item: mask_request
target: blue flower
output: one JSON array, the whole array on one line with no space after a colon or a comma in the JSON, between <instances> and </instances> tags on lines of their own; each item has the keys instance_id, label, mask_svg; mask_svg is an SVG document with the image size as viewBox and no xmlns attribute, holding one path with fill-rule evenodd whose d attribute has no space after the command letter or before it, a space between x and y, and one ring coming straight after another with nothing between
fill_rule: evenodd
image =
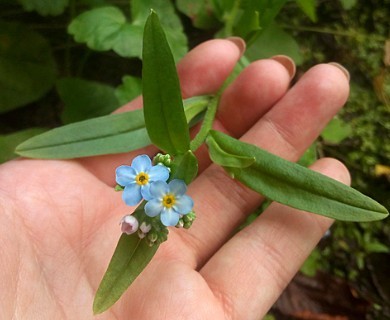
<instances>
[{"instance_id":1,"label":"blue flower","mask_svg":"<svg viewBox=\"0 0 390 320\"><path fill-rule=\"evenodd\" d=\"M130 206L133 206L139 203L142 199L149 200L151 197L149 191L151 184L156 181L161 181L165 182L169 177L169 169L162 165L153 166L150 158L146 155L140 155L133 159L131 166L124 165L120 166L116 169L116 182L120 185L124 187L122 197L125 203Z\"/></svg>"},{"instance_id":2,"label":"blue flower","mask_svg":"<svg viewBox=\"0 0 390 320\"><path fill-rule=\"evenodd\" d=\"M190 213L193 207L193 199L185 194L187 187L183 180L174 179L167 184L165 181L157 181L152 184L149 191L152 198L147 202L144 209L146 214L151 217L156 217L159 213L161 221L165 226L174 226L178 223L180 216Z\"/></svg>"}]
</instances>

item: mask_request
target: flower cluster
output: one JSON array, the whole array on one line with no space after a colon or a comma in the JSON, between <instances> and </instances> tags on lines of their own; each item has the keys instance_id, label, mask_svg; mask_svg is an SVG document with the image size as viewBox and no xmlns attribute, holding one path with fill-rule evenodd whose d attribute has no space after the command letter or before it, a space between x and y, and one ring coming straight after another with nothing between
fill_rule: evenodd
<instances>
[{"instance_id":1,"label":"flower cluster","mask_svg":"<svg viewBox=\"0 0 390 320\"><path fill-rule=\"evenodd\" d=\"M150 158L146 155L140 155L133 159L131 166L125 165L119 166L116 170L116 181L120 186L124 187L122 197L125 203L130 206L137 205L142 199L149 200L150 196L149 189L153 182L158 181L167 181L169 177L169 172L168 168L162 165L157 165L153 166Z\"/></svg>"},{"instance_id":2,"label":"flower cluster","mask_svg":"<svg viewBox=\"0 0 390 320\"><path fill-rule=\"evenodd\" d=\"M138 155L132 162L130 166L126 165L119 166L116 170L116 181L119 186L118 190L123 190L122 198L127 205L132 206L136 205L143 200L146 201L143 212L148 216L140 221L133 215L128 215L122 218L121 223L121 228L123 233L132 234L138 230L138 234L142 238L149 233L150 242L157 241L150 230L153 219L158 216L163 226L167 227L171 226L186 227L185 220L188 226L191 224L195 216L193 212L193 202L192 198L186 195L187 187L184 181L178 179L174 179L168 182L170 175L170 169L168 166L171 162L169 155L164 155L158 154L154 160L155 166L147 155ZM182 218L189 213L187 220Z\"/></svg>"}]
</instances>

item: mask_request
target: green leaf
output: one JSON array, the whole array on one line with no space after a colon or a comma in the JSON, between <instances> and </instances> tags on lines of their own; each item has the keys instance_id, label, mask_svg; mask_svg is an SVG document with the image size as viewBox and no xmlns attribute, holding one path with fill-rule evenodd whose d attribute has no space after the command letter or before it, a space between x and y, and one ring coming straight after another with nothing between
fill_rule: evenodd
<instances>
[{"instance_id":1,"label":"green leaf","mask_svg":"<svg viewBox=\"0 0 390 320\"><path fill-rule=\"evenodd\" d=\"M317 271L319 271L322 265L321 262L322 254L317 248L312 251L310 255L305 261L303 265L301 266L300 271L301 272L305 275L310 277L314 277L316 275Z\"/></svg>"},{"instance_id":2,"label":"green leaf","mask_svg":"<svg viewBox=\"0 0 390 320\"><path fill-rule=\"evenodd\" d=\"M285 160L255 146L242 142L217 131L211 131L208 141L213 140L225 153L247 157L256 157L254 165L244 168L224 167L229 174L252 189L270 199L295 208L341 220L350 221L369 221L382 219L388 216L388 212L385 207L354 189L321 174L310 170L300 165ZM212 154L220 152L209 143L209 150L213 159L218 158Z\"/></svg>"},{"instance_id":3,"label":"green leaf","mask_svg":"<svg viewBox=\"0 0 390 320\"><path fill-rule=\"evenodd\" d=\"M142 109L129 112L105 116L70 124L65 126L53 129L26 141L16 147L16 153L23 156L34 158L65 159L98 155L127 152L147 146L151 143L146 130ZM184 102L185 111L188 116L187 121L191 122L197 115L205 110L209 102L209 96L186 99Z\"/></svg>"},{"instance_id":4,"label":"green leaf","mask_svg":"<svg viewBox=\"0 0 390 320\"><path fill-rule=\"evenodd\" d=\"M94 299L93 308L94 314L98 314L103 312L113 305L121 296L151 260L159 247L158 245L149 246L145 239L140 239L137 233L130 235L122 234L106 272L100 284Z\"/></svg>"},{"instance_id":5,"label":"green leaf","mask_svg":"<svg viewBox=\"0 0 390 320\"><path fill-rule=\"evenodd\" d=\"M364 247L365 251L369 253L377 252L382 252L386 253L390 252L390 248L385 244L381 243L378 241L374 241L364 245Z\"/></svg>"},{"instance_id":6,"label":"green leaf","mask_svg":"<svg viewBox=\"0 0 390 320\"><path fill-rule=\"evenodd\" d=\"M118 7L109 6L105 7L100 7L89 10L76 17L70 24L67 31L74 36L75 41L88 44L86 45L93 50L104 51L113 50L123 57L141 57L142 47L142 38L143 30L142 26L130 24L123 13Z\"/></svg>"},{"instance_id":7,"label":"green leaf","mask_svg":"<svg viewBox=\"0 0 390 320\"><path fill-rule=\"evenodd\" d=\"M126 18L122 11L119 8L111 6L96 8L87 11L81 14L72 21L68 27L68 32L73 35L77 42L84 42L92 49L100 51L111 50L116 41L116 38L126 23Z\"/></svg>"},{"instance_id":8,"label":"green leaf","mask_svg":"<svg viewBox=\"0 0 390 320\"><path fill-rule=\"evenodd\" d=\"M61 159L74 158L78 157L125 152L143 147L150 144L144 124L142 110L136 110L131 112L116 114L100 117L71 124L51 130L26 141L16 148L16 153L23 156L35 158L48 158Z\"/></svg>"},{"instance_id":9,"label":"green leaf","mask_svg":"<svg viewBox=\"0 0 390 320\"><path fill-rule=\"evenodd\" d=\"M50 90L54 84L56 76L56 68L49 44L42 36L22 25L0 21L0 113L22 106L35 101L40 98Z\"/></svg>"},{"instance_id":10,"label":"green leaf","mask_svg":"<svg viewBox=\"0 0 390 320\"><path fill-rule=\"evenodd\" d=\"M252 44L247 50L245 54L246 57L253 61L264 58L268 58L274 55L284 54L290 56L294 60L297 65L299 65L303 62L303 58L298 44L292 36L285 32L285 31L275 24L272 24L260 34L260 35Z\"/></svg>"},{"instance_id":11,"label":"green leaf","mask_svg":"<svg viewBox=\"0 0 390 320\"><path fill-rule=\"evenodd\" d=\"M32 128L4 135L0 135L0 163L2 163L17 157L17 156L14 152L16 146L26 140L32 137L45 131L47 129L39 128Z\"/></svg>"},{"instance_id":12,"label":"green leaf","mask_svg":"<svg viewBox=\"0 0 390 320\"><path fill-rule=\"evenodd\" d=\"M351 136L352 132L352 128L350 125L339 118L335 117L329 123L322 132L321 135L323 139L327 142L334 143L336 144L339 143L346 138Z\"/></svg>"},{"instance_id":13,"label":"green leaf","mask_svg":"<svg viewBox=\"0 0 390 320\"><path fill-rule=\"evenodd\" d=\"M164 15L163 24L166 28L168 40L171 43L174 55L177 60L184 56L187 51L187 39L183 30L180 20L176 15L173 6L169 0L150 0L144 1L131 1L133 21L128 21L125 15L118 7L112 6L99 7L88 10L73 19L68 28L68 32L74 36L75 41L88 44L86 45L93 50L102 51L113 50L122 57L142 57L142 47L143 27L151 8L156 9Z\"/></svg>"},{"instance_id":14,"label":"green leaf","mask_svg":"<svg viewBox=\"0 0 390 320\"><path fill-rule=\"evenodd\" d=\"M161 24L164 28L165 33L173 55L176 62L188 52L187 38L180 19L176 12L175 8L170 0L133 0L130 2L131 8L132 20L134 25L140 26L143 28L150 13L150 8L157 12L160 18ZM141 39L139 43L143 43Z\"/></svg>"},{"instance_id":15,"label":"green leaf","mask_svg":"<svg viewBox=\"0 0 390 320\"><path fill-rule=\"evenodd\" d=\"M188 98L183 101L185 114L189 126L192 126L199 122L202 118L208 105L210 104L212 100L210 96L197 96L189 98Z\"/></svg>"},{"instance_id":16,"label":"green leaf","mask_svg":"<svg viewBox=\"0 0 390 320\"><path fill-rule=\"evenodd\" d=\"M143 31L142 27L130 24L124 23L122 27L112 39L105 39L105 44L109 45L109 47L119 55L123 57L141 57L142 48L140 44L142 43L142 31Z\"/></svg>"},{"instance_id":17,"label":"green leaf","mask_svg":"<svg viewBox=\"0 0 390 320\"><path fill-rule=\"evenodd\" d=\"M257 33L261 31L259 19L259 12L252 8L248 7L243 13L239 21L234 28L234 34L244 39L247 43L251 43L255 38Z\"/></svg>"},{"instance_id":18,"label":"green leaf","mask_svg":"<svg viewBox=\"0 0 390 320\"><path fill-rule=\"evenodd\" d=\"M226 13L227 12L231 11L233 7L235 4L236 0L210 0L215 14L218 18L218 19L222 21L223 20Z\"/></svg>"},{"instance_id":19,"label":"green leaf","mask_svg":"<svg viewBox=\"0 0 390 320\"><path fill-rule=\"evenodd\" d=\"M136 77L130 76L124 76L122 79L122 84L118 86L115 90L115 95L118 100L120 105L123 105L127 103L135 98L142 93L142 83L141 79Z\"/></svg>"},{"instance_id":20,"label":"green leaf","mask_svg":"<svg viewBox=\"0 0 390 320\"><path fill-rule=\"evenodd\" d=\"M143 47L143 63L142 76L144 112L145 122L150 139L157 147L172 155L182 154L189 150L190 140L188 127L183 107L181 93L180 85L173 57L158 17L153 11L149 17L145 25Z\"/></svg>"},{"instance_id":21,"label":"green leaf","mask_svg":"<svg viewBox=\"0 0 390 320\"><path fill-rule=\"evenodd\" d=\"M69 0L18 0L26 11L34 11L38 12L41 16L53 15L53 16L62 14L69 3Z\"/></svg>"},{"instance_id":22,"label":"green leaf","mask_svg":"<svg viewBox=\"0 0 390 320\"><path fill-rule=\"evenodd\" d=\"M66 124L108 114L117 109L120 105L115 95L115 89L111 86L96 82L75 78L64 78L59 80L58 80L56 85L58 94L64 103L64 109L61 116L62 121Z\"/></svg>"},{"instance_id":23,"label":"green leaf","mask_svg":"<svg viewBox=\"0 0 390 320\"><path fill-rule=\"evenodd\" d=\"M255 3L256 7L256 9L259 13L260 26L263 30L269 27L281 10L285 4L286 4L287 0L250 0Z\"/></svg>"},{"instance_id":24,"label":"green leaf","mask_svg":"<svg viewBox=\"0 0 390 320\"><path fill-rule=\"evenodd\" d=\"M298 5L306 15L310 18L312 22L316 22L317 21L316 8L316 0L296 0Z\"/></svg>"},{"instance_id":25,"label":"green leaf","mask_svg":"<svg viewBox=\"0 0 390 320\"><path fill-rule=\"evenodd\" d=\"M303 166L308 167L311 165L318 159L317 154L317 142L314 142L305 152L301 157L297 163Z\"/></svg>"},{"instance_id":26,"label":"green leaf","mask_svg":"<svg viewBox=\"0 0 390 320\"><path fill-rule=\"evenodd\" d=\"M245 168L253 165L256 159L253 157L249 157L236 155L225 152L218 144L215 139L209 136L206 140L208 146L214 152L210 152L210 157L213 162L225 167L240 168Z\"/></svg>"},{"instance_id":27,"label":"green leaf","mask_svg":"<svg viewBox=\"0 0 390 320\"><path fill-rule=\"evenodd\" d=\"M189 150L183 155L175 157L172 166L172 172L171 179L180 179L184 181L187 185L194 180L197 174L198 170L198 163L197 159L193 153Z\"/></svg>"}]
</instances>

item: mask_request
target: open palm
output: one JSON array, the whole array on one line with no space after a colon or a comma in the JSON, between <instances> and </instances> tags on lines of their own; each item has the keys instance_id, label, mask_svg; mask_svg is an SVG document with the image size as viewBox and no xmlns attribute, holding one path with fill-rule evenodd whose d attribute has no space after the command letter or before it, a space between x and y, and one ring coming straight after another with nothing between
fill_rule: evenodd
<instances>
[{"instance_id":1,"label":"open palm","mask_svg":"<svg viewBox=\"0 0 390 320\"><path fill-rule=\"evenodd\" d=\"M162 244L153 260L116 305L96 319L259 319L267 312L307 256L331 223L330 219L303 212L274 203L251 225L232 237L233 230L263 201L261 197L225 175L222 169L210 164L204 149L200 149L197 155L200 161L201 173L190 187L188 193L194 200L198 217L190 231L171 228L168 241ZM155 150L150 147L136 153L88 158L76 161L15 160L0 166L0 319L92 319L92 300L120 235L119 221L123 215L131 213L131 208L123 205L120 194L113 191L114 171L118 165L129 164L134 156L141 153L153 154ZM296 161L346 100L348 93L348 81L341 69L329 64L319 65L311 69L289 90L289 85L294 66L281 57L253 62L224 93L215 127L292 161ZM184 97L215 92L223 82L240 56L243 46L239 39L209 41L192 50L178 65ZM348 172L338 161L323 158L312 168L348 184ZM119 111L129 110L140 107L142 99L137 99Z\"/></svg>"}]
</instances>

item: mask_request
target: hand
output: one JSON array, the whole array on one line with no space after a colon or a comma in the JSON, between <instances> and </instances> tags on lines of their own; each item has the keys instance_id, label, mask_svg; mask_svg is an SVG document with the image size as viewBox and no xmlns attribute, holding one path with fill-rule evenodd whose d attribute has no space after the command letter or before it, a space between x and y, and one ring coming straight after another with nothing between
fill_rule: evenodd
<instances>
[{"instance_id":1,"label":"hand","mask_svg":"<svg viewBox=\"0 0 390 320\"><path fill-rule=\"evenodd\" d=\"M262 202L262 197L227 176L221 168L210 164L204 149L200 149L198 155L201 165L201 174L190 186L188 194L194 199L197 218L190 230L170 229L168 241L162 244L153 260L120 300L110 310L95 318L102 319L259 319L267 312L332 222L327 218L293 209L274 203L248 227L233 236L233 230ZM113 191L115 167L130 163L133 157L142 153L154 154L153 146L142 150L128 154L104 156L71 161L15 160L0 166L0 245L1 249L0 270L0 319L92 319L92 300L120 235L119 220L133 211L121 201L121 195ZM314 140L326 124L346 101L348 93L348 80L342 69L330 64L317 65L306 72L290 90L290 80L295 68L285 57L252 62L223 94L215 127L294 162ZM192 50L180 63L178 69L184 97L215 92L221 85L241 55L243 44L239 39L209 41ZM345 183L349 183L349 174L343 165L333 159L322 159L311 168ZM141 98L123 107L121 111L141 107Z\"/></svg>"}]
</instances>

